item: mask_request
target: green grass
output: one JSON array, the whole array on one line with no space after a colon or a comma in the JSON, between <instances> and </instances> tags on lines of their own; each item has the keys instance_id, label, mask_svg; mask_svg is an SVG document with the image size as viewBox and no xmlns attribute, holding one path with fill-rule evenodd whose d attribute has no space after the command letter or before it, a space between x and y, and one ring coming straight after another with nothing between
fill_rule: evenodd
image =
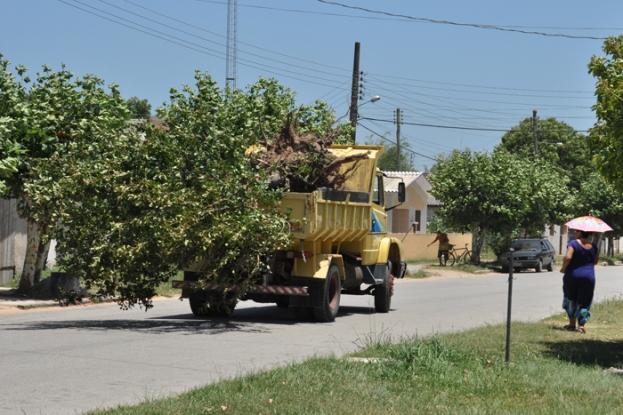
<instances>
[{"instance_id":1,"label":"green grass","mask_svg":"<svg viewBox=\"0 0 623 415\"><path fill-rule=\"evenodd\" d=\"M181 294L181 289L172 288L172 280L184 280L184 275L182 270L178 274L173 276L166 282L161 283L156 290L157 296L162 296L171 298L177 296L178 298Z\"/></svg>"},{"instance_id":2,"label":"green grass","mask_svg":"<svg viewBox=\"0 0 623 415\"><path fill-rule=\"evenodd\" d=\"M380 335L362 339L363 349L354 356L377 358L374 363L363 363L343 358L313 358L305 362L213 384L170 398L149 401L137 406L127 406L91 414L127 415L168 414L177 415L219 413L232 414L497 414L618 414L623 406L623 377L603 374L603 370L612 367L623 368L623 299L596 304L585 335L560 329L566 321L562 314L534 323L513 323L511 338L511 363L505 361L505 325L488 326L454 334L440 334L425 338L393 339Z\"/></svg>"},{"instance_id":3,"label":"green grass","mask_svg":"<svg viewBox=\"0 0 623 415\"><path fill-rule=\"evenodd\" d=\"M619 261L623 261L623 254L616 254L613 256L600 255L599 261L602 262L607 262L612 265L616 262Z\"/></svg>"}]
</instances>

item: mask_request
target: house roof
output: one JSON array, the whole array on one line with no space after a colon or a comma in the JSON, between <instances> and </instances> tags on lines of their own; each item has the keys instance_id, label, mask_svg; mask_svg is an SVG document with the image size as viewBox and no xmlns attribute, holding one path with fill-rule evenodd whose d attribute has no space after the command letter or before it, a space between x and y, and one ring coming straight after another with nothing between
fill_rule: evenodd
<instances>
[{"instance_id":1,"label":"house roof","mask_svg":"<svg viewBox=\"0 0 623 415\"><path fill-rule=\"evenodd\" d=\"M432 187L428 178L428 174L427 173L412 171L407 172L393 171L387 171L383 173L388 177L384 177L384 191L392 193L398 193L398 183L404 181L406 187L409 187L413 182L418 181L418 183L427 196L427 206L443 206L443 202L437 200L434 196L430 195L429 191Z\"/></svg>"},{"instance_id":2,"label":"house roof","mask_svg":"<svg viewBox=\"0 0 623 415\"><path fill-rule=\"evenodd\" d=\"M416 180L422 175L422 172L417 172L413 171L409 172L387 171L383 173L388 177L384 177L384 190L387 192L391 192L398 193L398 183L404 181L406 187L408 187Z\"/></svg>"},{"instance_id":3,"label":"house roof","mask_svg":"<svg viewBox=\"0 0 623 415\"><path fill-rule=\"evenodd\" d=\"M427 200L427 206L443 206L443 202L442 202L438 200L433 196L429 194L429 196Z\"/></svg>"}]
</instances>

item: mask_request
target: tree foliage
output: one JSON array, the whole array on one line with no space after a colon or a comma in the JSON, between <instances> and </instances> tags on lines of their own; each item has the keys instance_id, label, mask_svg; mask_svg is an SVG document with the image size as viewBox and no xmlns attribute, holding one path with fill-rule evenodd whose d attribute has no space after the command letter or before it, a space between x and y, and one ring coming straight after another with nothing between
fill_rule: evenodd
<instances>
[{"instance_id":1,"label":"tree foliage","mask_svg":"<svg viewBox=\"0 0 623 415\"><path fill-rule=\"evenodd\" d=\"M384 171L415 171L415 166L413 162L411 150L411 145L407 142L401 143L400 154L400 168L398 168L398 146L383 139L375 140L369 137L365 144L380 145L384 145L384 152L379 159L377 164L380 169ZM384 134L386 137L389 133Z\"/></svg>"},{"instance_id":2,"label":"tree foliage","mask_svg":"<svg viewBox=\"0 0 623 415\"><path fill-rule=\"evenodd\" d=\"M591 160L585 136L579 133L566 123L553 118L548 118L544 120L537 120L538 142L538 156L535 154L533 124L532 118L526 118L508 132L503 135L499 146L520 157L530 160L539 159L550 163L554 169L569 177L569 184L571 188L578 191L584 179L591 171Z\"/></svg>"},{"instance_id":3,"label":"tree foliage","mask_svg":"<svg viewBox=\"0 0 623 415\"><path fill-rule=\"evenodd\" d=\"M547 162L522 159L499 148L491 154L456 150L449 157L440 160L436 174L430 177L433 185L431 193L444 204L439 213L445 225L450 228L473 232L474 238L473 248L478 260L484 239L488 231L510 232L518 227L526 227L530 229L542 229L545 224L555 223L568 218L573 201L566 186L568 179L554 171Z\"/></svg>"},{"instance_id":4,"label":"tree foliage","mask_svg":"<svg viewBox=\"0 0 623 415\"><path fill-rule=\"evenodd\" d=\"M610 242L608 245L609 250L609 254L613 254L614 238L620 238L623 234L623 196L620 191L617 191L613 184L605 180L597 171L588 176L582 184L578 197L580 210L586 215L591 215L599 218L603 220L612 227L612 231L606 234Z\"/></svg>"},{"instance_id":5,"label":"tree foliage","mask_svg":"<svg viewBox=\"0 0 623 415\"><path fill-rule=\"evenodd\" d=\"M40 161L60 157L74 146L81 144L88 145L91 138L104 132L122 128L129 114L116 85L111 85L108 90L104 89L102 80L92 75L77 78L63 66L60 71L54 71L46 65L29 87L30 81L25 67L17 65L16 70L20 79L16 80L9 68L9 62L0 58L0 175L3 180L1 188L3 197L15 197L20 199L20 215L28 220L28 230L26 255L19 290L26 292L38 280L45 263L49 246L48 234L55 217L56 199L40 195L38 189L31 185L42 178L33 169Z\"/></svg>"},{"instance_id":6,"label":"tree foliage","mask_svg":"<svg viewBox=\"0 0 623 415\"><path fill-rule=\"evenodd\" d=\"M130 113L130 117L134 119L148 119L151 115L151 110L152 106L147 99L142 99L142 100L137 97L132 97L127 100L127 106Z\"/></svg>"},{"instance_id":7,"label":"tree foliage","mask_svg":"<svg viewBox=\"0 0 623 415\"><path fill-rule=\"evenodd\" d=\"M590 130L589 141L594 152L596 162L605 178L613 183L619 191L623 191L623 137L623 35L616 37L609 37L604 43L602 49L606 56L593 56L588 66L588 72L596 78L596 88L595 92L596 102L592 108L597 118L595 126Z\"/></svg>"},{"instance_id":8,"label":"tree foliage","mask_svg":"<svg viewBox=\"0 0 623 415\"><path fill-rule=\"evenodd\" d=\"M195 86L171 91L169 103L156 111L166 126L160 127L145 123L99 131L87 140L73 143L68 150L36 164L38 180L32 185L41 200L55 200L59 225L53 234L59 241L60 264L104 295L116 295L125 307L139 303L149 307L157 286L182 269L192 266L202 274L202 280L244 285L252 282L276 247L290 244L287 216L277 208L282 192L268 188L274 168L251 161L247 150L279 132L288 115L296 109L298 130L302 132L328 133L334 122L333 115L321 101L295 109L294 94L274 80L262 79L245 89L220 89L209 75L197 72Z\"/></svg>"}]
</instances>

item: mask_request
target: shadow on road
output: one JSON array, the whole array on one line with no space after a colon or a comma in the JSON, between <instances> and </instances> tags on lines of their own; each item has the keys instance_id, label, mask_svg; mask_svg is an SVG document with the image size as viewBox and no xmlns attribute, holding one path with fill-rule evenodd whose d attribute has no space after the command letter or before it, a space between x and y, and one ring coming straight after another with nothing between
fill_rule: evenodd
<instances>
[{"instance_id":1,"label":"shadow on road","mask_svg":"<svg viewBox=\"0 0 623 415\"><path fill-rule=\"evenodd\" d=\"M5 327L1 330L14 331L41 330L91 330L95 331L104 330L131 331L142 332L150 334L179 333L187 335L232 333L236 331L250 333L264 333L273 331L268 325L317 324L312 322L297 322L293 309L280 309L276 307L254 307L235 310L232 316L228 318L198 318L189 313L177 315L153 317L142 319L81 320L55 321L42 321L22 323L15 326ZM364 307L342 306L337 319L343 319L350 315L369 314L374 314L374 308Z\"/></svg>"}]
</instances>

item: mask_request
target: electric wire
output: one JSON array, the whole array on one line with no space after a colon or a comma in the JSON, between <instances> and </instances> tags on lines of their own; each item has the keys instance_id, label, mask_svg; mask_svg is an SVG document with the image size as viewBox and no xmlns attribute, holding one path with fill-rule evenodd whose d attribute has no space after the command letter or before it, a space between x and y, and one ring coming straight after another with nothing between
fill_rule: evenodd
<instances>
[{"instance_id":1,"label":"electric wire","mask_svg":"<svg viewBox=\"0 0 623 415\"><path fill-rule=\"evenodd\" d=\"M608 37L580 36L557 33L549 33L523 30L514 28L491 25L468 23L462 23L450 21L416 17L407 15L392 13L384 11L369 9L357 6L352 6L336 2L324 0L316 0L319 2L327 4L355 10L363 11L367 13L380 14L393 17L397 17L418 22L458 26L469 27L480 29L494 30L532 35L537 35L549 37L557 37L575 39L604 40Z\"/></svg>"}]
</instances>

